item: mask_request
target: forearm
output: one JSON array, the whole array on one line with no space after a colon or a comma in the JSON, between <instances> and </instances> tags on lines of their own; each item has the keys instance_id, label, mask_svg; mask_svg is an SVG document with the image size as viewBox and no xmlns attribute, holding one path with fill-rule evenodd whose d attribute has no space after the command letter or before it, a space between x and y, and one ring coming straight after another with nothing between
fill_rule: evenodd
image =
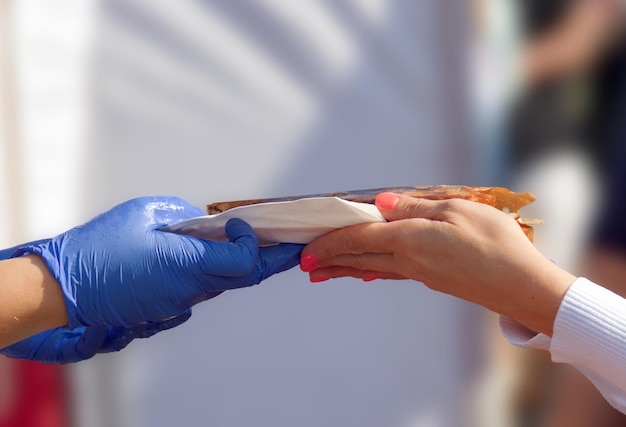
<instances>
[{"instance_id":1,"label":"forearm","mask_svg":"<svg viewBox=\"0 0 626 427\"><path fill-rule=\"evenodd\" d=\"M506 276L511 279L504 283L500 283L503 292L494 292L488 295L480 303L498 313L515 320L533 331L542 333L548 336L552 336L554 323L560 306L567 291L576 278L575 276L544 259L535 262L530 262L527 268L520 266L517 273L513 267Z\"/></svg>"},{"instance_id":2,"label":"forearm","mask_svg":"<svg viewBox=\"0 0 626 427\"><path fill-rule=\"evenodd\" d=\"M0 277L2 281L0 285L0 349L45 330L66 325L68 321L63 295L57 282L52 276L43 261L39 256L32 254L21 257L0 261Z\"/></svg>"}]
</instances>

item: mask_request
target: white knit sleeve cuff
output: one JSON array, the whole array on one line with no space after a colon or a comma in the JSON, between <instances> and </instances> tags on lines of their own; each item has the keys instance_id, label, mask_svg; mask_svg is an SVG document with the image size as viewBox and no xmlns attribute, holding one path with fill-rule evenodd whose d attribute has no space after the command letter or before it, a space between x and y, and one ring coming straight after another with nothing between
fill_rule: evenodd
<instances>
[{"instance_id":1,"label":"white knit sleeve cuff","mask_svg":"<svg viewBox=\"0 0 626 427\"><path fill-rule=\"evenodd\" d=\"M572 364L589 368L604 378L608 379L622 389L626 391L626 299L584 278L578 278L572 285L566 294L555 319L554 330L550 348L553 361Z\"/></svg>"}]
</instances>

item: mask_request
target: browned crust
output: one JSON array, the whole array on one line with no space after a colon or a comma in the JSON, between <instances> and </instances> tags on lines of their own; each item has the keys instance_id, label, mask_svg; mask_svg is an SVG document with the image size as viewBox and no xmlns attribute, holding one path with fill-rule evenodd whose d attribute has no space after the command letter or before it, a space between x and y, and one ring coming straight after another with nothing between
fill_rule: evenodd
<instances>
[{"instance_id":1,"label":"browned crust","mask_svg":"<svg viewBox=\"0 0 626 427\"><path fill-rule=\"evenodd\" d=\"M527 192L523 193L517 193L503 187L474 187L455 185L433 185L431 186L413 186L380 188L329 193L258 199L218 202L207 205L207 214L217 214L236 207L262 203L288 201L317 197L336 197L350 201L373 204L377 194L384 192L391 192L406 195L412 197L434 200L442 200L456 198L469 200L489 205L514 215L522 228L531 241L533 240L533 225L538 221L522 219L519 215L520 209L533 202L535 198L533 194Z\"/></svg>"}]
</instances>

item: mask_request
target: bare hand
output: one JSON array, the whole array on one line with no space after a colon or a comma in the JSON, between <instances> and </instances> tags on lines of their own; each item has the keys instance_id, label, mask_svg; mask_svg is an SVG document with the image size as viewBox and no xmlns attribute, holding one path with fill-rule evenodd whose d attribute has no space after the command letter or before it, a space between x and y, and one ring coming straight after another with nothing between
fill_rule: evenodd
<instances>
[{"instance_id":1,"label":"bare hand","mask_svg":"<svg viewBox=\"0 0 626 427\"><path fill-rule=\"evenodd\" d=\"M554 318L564 294L575 278L549 261L538 252L512 217L490 206L458 199L435 201L412 198L383 192L376 198L376 205L389 222L357 225L332 232L313 241L302 252L301 269L309 272L311 281L316 282L335 277L350 276L370 280L377 278L388 279L411 279L422 282L428 287L481 305L498 313L511 317L535 331L551 335Z\"/></svg>"}]
</instances>

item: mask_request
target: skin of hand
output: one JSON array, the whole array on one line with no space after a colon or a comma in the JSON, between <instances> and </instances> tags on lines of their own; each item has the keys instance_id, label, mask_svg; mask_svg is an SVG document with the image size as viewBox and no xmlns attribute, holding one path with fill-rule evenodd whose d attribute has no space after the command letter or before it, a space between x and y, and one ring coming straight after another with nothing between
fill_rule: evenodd
<instances>
[{"instance_id":1,"label":"skin of hand","mask_svg":"<svg viewBox=\"0 0 626 427\"><path fill-rule=\"evenodd\" d=\"M368 281L376 278L389 279L412 279L423 283L430 288L480 305L517 321L534 331L552 335L554 319L564 295L575 279L573 275L561 269L538 252L511 216L487 205L458 199L436 201L412 198L390 193L380 193L375 204L388 222L362 224L333 231L312 241L302 252L301 269L309 273L311 282L319 282L331 278L350 276Z\"/></svg>"},{"instance_id":2,"label":"skin of hand","mask_svg":"<svg viewBox=\"0 0 626 427\"><path fill-rule=\"evenodd\" d=\"M161 231L161 227L204 213L177 197L142 197L123 203L84 224L54 238L25 245L11 253L11 259L0 262L0 276L4 278L0 288L0 347L6 355L50 362L64 362L82 360L100 352L120 350L135 338L146 337L184 322L191 314L191 307L224 291L254 285L274 274L297 265L302 245L284 244L259 248L257 236L248 224L238 219L230 220L226 226L227 242L215 242ZM52 329L50 333L40 333Z\"/></svg>"}]
</instances>

